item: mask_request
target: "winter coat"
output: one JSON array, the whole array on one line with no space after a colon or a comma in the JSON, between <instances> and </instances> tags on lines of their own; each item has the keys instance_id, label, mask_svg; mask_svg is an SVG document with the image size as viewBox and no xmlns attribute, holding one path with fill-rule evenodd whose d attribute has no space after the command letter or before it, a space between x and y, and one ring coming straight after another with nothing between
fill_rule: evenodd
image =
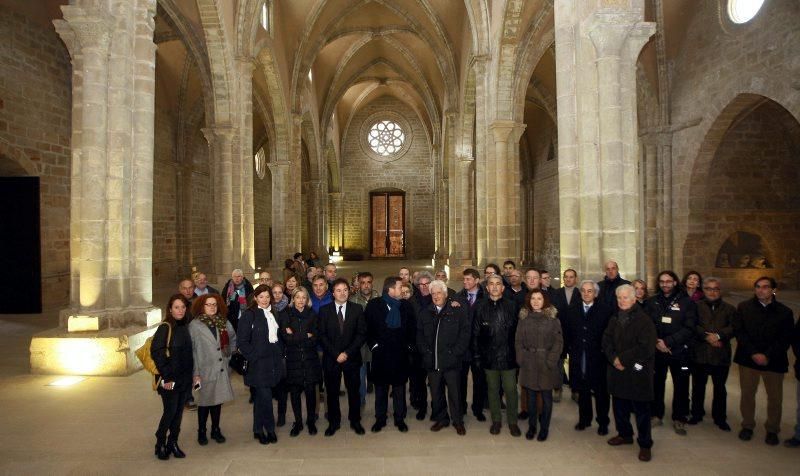
<instances>
[{"instance_id":1,"label":"winter coat","mask_svg":"<svg viewBox=\"0 0 800 476\"><path fill-rule=\"evenodd\" d=\"M227 295L229 286L232 284L232 279L229 279L222 288L221 295L228 307L227 319L233 326L234 330L238 330L238 321L242 313L246 308L241 306L238 297L234 297L238 292L229 296ZM242 282L245 300L253 293L254 289L251 283L247 278L243 278L243 282Z\"/></svg>"},{"instance_id":2,"label":"winter coat","mask_svg":"<svg viewBox=\"0 0 800 476\"><path fill-rule=\"evenodd\" d=\"M637 303L628 312L618 311L610 320L603 337L602 348L608 363L607 370L607 383L609 393L615 397L635 401L652 401L654 397L653 382L657 334L654 323L648 314L644 312ZM613 366L613 360L618 357L625 370L619 370Z\"/></svg>"},{"instance_id":3,"label":"winter coat","mask_svg":"<svg viewBox=\"0 0 800 476\"><path fill-rule=\"evenodd\" d=\"M370 294L369 298L364 298L364 296L357 292L350 296L348 302L353 302L360 305L364 309L366 309L367 304L370 300L380 296L380 295L374 288ZM365 363L371 362L372 358L371 353L369 350L369 346L365 343L361 349L362 361Z\"/></svg>"},{"instance_id":4,"label":"winter coat","mask_svg":"<svg viewBox=\"0 0 800 476\"><path fill-rule=\"evenodd\" d=\"M216 330L212 331L209 327L198 319L194 319L189 324L189 332L191 337L193 353L194 375L201 377L201 389L195 394L195 401L200 406L212 406L233 400L234 395L230 379L230 370L229 365L230 354L237 349L236 334L230 322L225 322L229 340L228 352L224 352L220 344L219 334Z\"/></svg>"},{"instance_id":5,"label":"winter coat","mask_svg":"<svg viewBox=\"0 0 800 476\"><path fill-rule=\"evenodd\" d=\"M179 320L172 328L169 344L167 344L169 323L163 323L158 326L151 342L151 357L155 363L159 374L165 382L175 382L174 390L166 390L159 386L158 393L188 391L192 384L193 367L192 344L188 329L188 325L184 324L184 320ZM169 350L169 356L166 355Z\"/></svg>"},{"instance_id":6,"label":"winter coat","mask_svg":"<svg viewBox=\"0 0 800 476\"><path fill-rule=\"evenodd\" d=\"M630 281L623 279L618 275L614 280L609 280L606 276L598 283L599 291L597 301L604 303L614 311L618 309L617 301L615 292L618 287L624 284L630 284ZM573 296L573 300L577 297L580 301L580 292L577 296ZM579 288L575 290L579 292Z\"/></svg>"},{"instance_id":7,"label":"winter coat","mask_svg":"<svg viewBox=\"0 0 800 476\"><path fill-rule=\"evenodd\" d=\"M305 387L322 381L322 368L317 350L318 334L318 318L311 308L307 306L301 313L292 305L287 308L281 316L280 327L280 335L285 345L286 365L287 370L286 381L288 385ZM288 334L286 329L291 329L292 333Z\"/></svg>"},{"instance_id":8,"label":"winter coat","mask_svg":"<svg viewBox=\"0 0 800 476\"><path fill-rule=\"evenodd\" d=\"M692 351L692 359L695 363L719 366L729 366L731 362L731 340L733 336L732 320L736 310L732 305L721 300L712 303L704 299L697 303L698 319L696 329L696 336ZM714 347L705 340L707 333L715 333L719 335L722 347Z\"/></svg>"},{"instance_id":9,"label":"winter coat","mask_svg":"<svg viewBox=\"0 0 800 476\"><path fill-rule=\"evenodd\" d=\"M470 306L468 299L468 292L464 289L460 290L453 299L454 300L460 303L461 306L465 308L471 332L472 326L475 316L475 312L479 303L486 299L486 294L482 286L478 285L476 296L474 303ZM464 355L464 362L472 363L472 359L471 342L471 337L470 339L470 345Z\"/></svg>"},{"instance_id":10,"label":"winter coat","mask_svg":"<svg viewBox=\"0 0 800 476\"><path fill-rule=\"evenodd\" d=\"M401 324L399 328L393 329L388 328L385 321L388 314L388 307L382 298L376 298L369 301L366 307L365 314L367 325L367 345L372 352L371 379L377 384L401 385L407 381L410 374L410 358L416 335L416 328L413 309L410 303L404 300L400 300L400 308Z\"/></svg>"},{"instance_id":11,"label":"winter coat","mask_svg":"<svg viewBox=\"0 0 800 476\"><path fill-rule=\"evenodd\" d=\"M677 360L688 363L696 334L697 318L697 307L695 302L682 291L676 289L671 295L665 296L660 292L646 301L646 310L656 327L657 339L662 339L665 345L670 349L670 353L662 355L668 359Z\"/></svg>"},{"instance_id":12,"label":"winter coat","mask_svg":"<svg viewBox=\"0 0 800 476\"><path fill-rule=\"evenodd\" d=\"M579 296L573 296L573 302L577 298L578 305L569 306L562 318L562 328L564 332L564 339L569 355L569 365L570 387L574 390L587 390L598 387L606 378L606 361L602 348L602 342L603 336L613 312L606 304L595 301L589 309L588 313L584 313L583 303ZM581 370L585 367L585 372Z\"/></svg>"},{"instance_id":13,"label":"winter coat","mask_svg":"<svg viewBox=\"0 0 800 476\"><path fill-rule=\"evenodd\" d=\"M798 319L793 330L791 346L795 357L795 362L794 366L795 376L798 381L800 381L800 319Z\"/></svg>"},{"instance_id":14,"label":"winter coat","mask_svg":"<svg viewBox=\"0 0 800 476\"><path fill-rule=\"evenodd\" d=\"M472 323L472 344L473 360L475 364L484 369L493 370L509 370L517 367L515 352L515 335L518 322L516 304L510 299L503 297L496 301L489 299L481 301L476 307L475 317Z\"/></svg>"},{"instance_id":15,"label":"winter coat","mask_svg":"<svg viewBox=\"0 0 800 476\"><path fill-rule=\"evenodd\" d=\"M449 299L444 307L438 313L434 303L420 311L417 330L417 347L422 356L423 367L428 371L438 370L442 372L461 369L470 344L471 326L468 316L466 306L453 307Z\"/></svg>"},{"instance_id":16,"label":"winter coat","mask_svg":"<svg viewBox=\"0 0 800 476\"><path fill-rule=\"evenodd\" d=\"M276 343L269 342L269 330L266 312L272 313L278 328L278 335L280 330L279 322L285 318L285 313L276 311L271 307L267 312L257 307L244 310L240 320L237 339L239 349L248 362L248 370L244 377L244 384L253 387L275 387L284 378L286 371L283 353L283 344L279 337Z\"/></svg>"},{"instance_id":17,"label":"winter coat","mask_svg":"<svg viewBox=\"0 0 800 476\"><path fill-rule=\"evenodd\" d=\"M562 381L558 364L563 346L563 341L561 325L556 316L557 312L553 305L540 312L532 312L525 308L519 311L519 318L515 338L516 358L520 368L519 373L519 385L532 390L551 390L559 386Z\"/></svg>"},{"instance_id":18,"label":"winter coat","mask_svg":"<svg viewBox=\"0 0 800 476\"><path fill-rule=\"evenodd\" d=\"M794 324L792 311L786 306L773 299L769 305L764 306L754 297L739 304L733 320L734 334L737 340L737 347L734 360L737 364L758 370L763 370L781 373L788 373L788 357L787 352L790 345ZM761 353L766 355L768 362L766 366L757 365L752 359L752 354Z\"/></svg>"}]
</instances>

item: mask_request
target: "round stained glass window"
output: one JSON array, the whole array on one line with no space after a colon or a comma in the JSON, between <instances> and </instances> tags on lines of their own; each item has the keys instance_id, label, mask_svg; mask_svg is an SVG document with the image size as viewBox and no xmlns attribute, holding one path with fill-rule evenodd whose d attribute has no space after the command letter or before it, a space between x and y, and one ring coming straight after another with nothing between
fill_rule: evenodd
<instances>
[{"instance_id":1,"label":"round stained glass window","mask_svg":"<svg viewBox=\"0 0 800 476\"><path fill-rule=\"evenodd\" d=\"M728 0L728 14L731 21L737 24L742 24L749 21L755 17L763 5L764 0Z\"/></svg>"},{"instance_id":2,"label":"round stained glass window","mask_svg":"<svg viewBox=\"0 0 800 476\"><path fill-rule=\"evenodd\" d=\"M388 120L383 120L373 124L368 133L367 141L371 149L377 154L384 157L392 155L399 152L405 142L405 135L400 125L395 122Z\"/></svg>"}]
</instances>

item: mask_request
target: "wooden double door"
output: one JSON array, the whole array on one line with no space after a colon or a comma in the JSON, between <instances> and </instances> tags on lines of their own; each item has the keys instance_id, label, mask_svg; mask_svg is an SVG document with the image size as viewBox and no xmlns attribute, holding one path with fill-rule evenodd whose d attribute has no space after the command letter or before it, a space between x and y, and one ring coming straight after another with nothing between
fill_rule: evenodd
<instances>
[{"instance_id":1,"label":"wooden double door","mask_svg":"<svg viewBox=\"0 0 800 476\"><path fill-rule=\"evenodd\" d=\"M405 192L370 192L371 257L405 257Z\"/></svg>"}]
</instances>

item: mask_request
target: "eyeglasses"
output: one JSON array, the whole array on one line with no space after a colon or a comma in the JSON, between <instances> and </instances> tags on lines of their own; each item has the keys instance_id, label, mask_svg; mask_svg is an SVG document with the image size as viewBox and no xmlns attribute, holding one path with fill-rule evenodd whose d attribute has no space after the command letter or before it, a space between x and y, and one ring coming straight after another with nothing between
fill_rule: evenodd
<instances>
[{"instance_id":1,"label":"eyeglasses","mask_svg":"<svg viewBox=\"0 0 800 476\"><path fill-rule=\"evenodd\" d=\"M703 290L706 292L720 292L721 290L720 288L714 287L715 288L709 287L703 287Z\"/></svg>"}]
</instances>

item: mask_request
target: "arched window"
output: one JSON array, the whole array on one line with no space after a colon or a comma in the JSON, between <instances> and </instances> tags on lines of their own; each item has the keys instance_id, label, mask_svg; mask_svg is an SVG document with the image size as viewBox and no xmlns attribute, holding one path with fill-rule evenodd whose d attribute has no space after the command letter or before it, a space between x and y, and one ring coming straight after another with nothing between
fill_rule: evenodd
<instances>
[{"instance_id":1,"label":"arched window","mask_svg":"<svg viewBox=\"0 0 800 476\"><path fill-rule=\"evenodd\" d=\"M264 179L266 170L266 154L263 147L254 155L254 162L256 173L259 179Z\"/></svg>"},{"instance_id":2,"label":"arched window","mask_svg":"<svg viewBox=\"0 0 800 476\"><path fill-rule=\"evenodd\" d=\"M266 0L262 5L261 9L260 18L260 22L261 26L265 31L270 32L270 17L269 6Z\"/></svg>"},{"instance_id":3,"label":"arched window","mask_svg":"<svg viewBox=\"0 0 800 476\"><path fill-rule=\"evenodd\" d=\"M731 21L737 24L743 24L753 19L758 13L763 5L764 0L728 0L728 15Z\"/></svg>"}]
</instances>

